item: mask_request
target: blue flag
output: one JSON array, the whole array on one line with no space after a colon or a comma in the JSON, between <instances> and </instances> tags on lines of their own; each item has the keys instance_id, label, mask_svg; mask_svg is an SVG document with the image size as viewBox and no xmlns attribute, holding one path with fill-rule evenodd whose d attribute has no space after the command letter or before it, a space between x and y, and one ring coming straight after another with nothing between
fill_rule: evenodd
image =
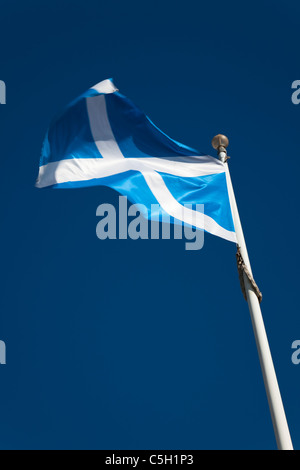
<instances>
[{"instance_id":1,"label":"blue flag","mask_svg":"<svg viewBox=\"0 0 300 470\"><path fill-rule=\"evenodd\" d=\"M174 222L184 223L236 243L236 238L228 193L226 165L214 157L201 154L193 149L173 140L156 127L144 113L118 91L111 80L104 80L73 101L53 122L47 132L43 146L36 187L73 188L100 185L109 186L128 198L132 203L141 204L146 208L145 216L149 218L160 217L150 208L159 204L162 211L171 216ZM200 211L193 206L204 204L204 210Z\"/></svg>"}]
</instances>

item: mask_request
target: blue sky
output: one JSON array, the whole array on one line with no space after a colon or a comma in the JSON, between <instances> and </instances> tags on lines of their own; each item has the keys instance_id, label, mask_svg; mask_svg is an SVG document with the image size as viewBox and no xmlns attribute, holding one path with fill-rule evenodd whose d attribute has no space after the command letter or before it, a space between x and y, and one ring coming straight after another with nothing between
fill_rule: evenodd
<instances>
[{"instance_id":1,"label":"blue sky","mask_svg":"<svg viewBox=\"0 0 300 470\"><path fill-rule=\"evenodd\" d=\"M96 236L96 209L102 202L116 203L119 195L111 189L99 187L73 190L39 190L34 187L43 137L52 117L74 98L99 81L111 77L123 94L130 97L168 136L212 155L211 138L220 131L230 137L230 168L255 278L264 295L262 309L294 446L300 449L300 367L291 363L291 343L300 338L298 286L298 184L300 107L291 103L291 83L299 78L299 2L255 1L247 6L234 2L118 1L112 2L55 0L42 2L1 2L1 58L0 77L7 85L7 104L0 107L1 221L1 258L0 337L7 345L7 366L0 366L0 449L274 449L276 445L247 305L242 296L236 270L234 245L207 234L202 251L184 251L184 240L99 240Z\"/></svg>"}]
</instances>

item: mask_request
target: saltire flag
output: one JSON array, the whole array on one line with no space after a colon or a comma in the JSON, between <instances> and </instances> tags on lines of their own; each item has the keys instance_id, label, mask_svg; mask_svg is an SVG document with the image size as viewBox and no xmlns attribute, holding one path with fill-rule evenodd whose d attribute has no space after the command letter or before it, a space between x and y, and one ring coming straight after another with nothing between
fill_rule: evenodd
<instances>
[{"instance_id":1,"label":"saltire flag","mask_svg":"<svg viewBox=\"0 0 300 470\"><path fill-rule=\"evenodd\" d=\"M129 199L133 204L142 204L146 209L145 218L161 217L151 210L152 205L159 205L161 210L170 216L174 223L184 223L218 236L229 241L236 242L236 238L229 199L225 164L213 157L203 154L172 139L155 126L147 116L127 98L120 93L111 80L104 80L90 89L75 100L53 121L48 130L43 145L38 178L36 184L38 188L50 187L55 188L74 188L101 185L111 187ZM204 204L204 212L200 213L194 206Z\"/></svg>"}]
</instances>

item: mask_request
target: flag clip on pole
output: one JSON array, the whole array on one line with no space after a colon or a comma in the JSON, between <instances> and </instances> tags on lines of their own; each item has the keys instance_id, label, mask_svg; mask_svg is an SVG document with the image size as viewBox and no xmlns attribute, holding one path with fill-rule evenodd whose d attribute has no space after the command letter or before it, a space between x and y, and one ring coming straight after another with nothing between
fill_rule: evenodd
<instances>
[{"instance_id":1,"label":"flag clip on pole","mask_svg":"<svg viewBox=\"0 0 300 470\"><path fill-rule=\"evenodd\" d=\"M261 297L259 295L260 292L256 285L252 276L252 272L242 228L232 184L227 161L229 157L227 155L227 149L229 142L227 137L219 134L213 138L212 143L213 148L217 150L219 158L225 165L226 177L230 202L236 235L240 262L244 268L241 275L244 287L244 294L248 304L257 347L261 367L267 396L274 429L278 450L293 450L293 447L288 426L272 358L260 306Z\"/></svg>"}]
</instances>

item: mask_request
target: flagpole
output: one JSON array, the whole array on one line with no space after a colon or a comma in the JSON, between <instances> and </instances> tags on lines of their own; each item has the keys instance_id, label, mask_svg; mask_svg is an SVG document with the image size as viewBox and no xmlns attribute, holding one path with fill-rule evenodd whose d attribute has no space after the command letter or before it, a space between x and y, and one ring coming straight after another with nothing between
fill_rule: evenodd
<instances>
[{"instance_id":1,"label":"flagpole","mask_svg":"<svg viewBox=\"0 0 300 470\"><path fill-rule=\"evenodd\" d=\"M253 328L261 367L267 396L271 415L277 444L278 450L293 450L293 447L283 405L268 341L259 301L256 293L248 277L244 271L243 275L246 294ZM229 167L227 161L227 147L229 143L228 138L222 135L216 135L212 141L212 145L218 152L219 159L225 164L227 184L228 188L230 202L238 245L244 262L251 276L252 272L242 227L229 171Z\"/></svg>"}]
</instances>

